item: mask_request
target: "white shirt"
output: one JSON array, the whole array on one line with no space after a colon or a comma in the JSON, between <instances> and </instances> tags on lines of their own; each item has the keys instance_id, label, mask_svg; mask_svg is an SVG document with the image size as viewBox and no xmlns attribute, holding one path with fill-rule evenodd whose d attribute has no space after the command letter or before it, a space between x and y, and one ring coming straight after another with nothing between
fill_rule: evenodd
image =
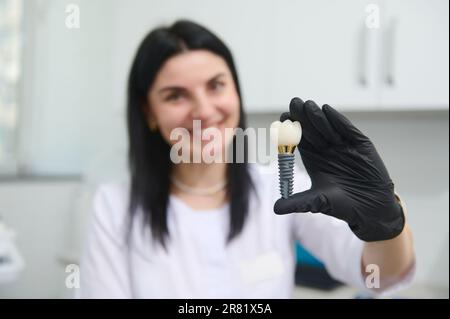
<instances>
[{"instance_id":1,"label":"white shirt","mask_svg":"<svg viewBox=\"0 0 450 319\"><path fill-rule=\"evenodd\" d=\"M128 228L127 217L129 183L107 184L100 187L94 198L91 228L81 266L81 284L79 296L83 298L290 298L294 288L295 254L295 241L299 240L303 246L324 263L330 274L338 280L361 289L366 289L361 271L361 258L364 243L353 234L345 222L322 214L298 213L280 216L273 213L273 205L279 197L277 172L255 166L251 166L251 174L258 193L251 196L248 218L241 234L228 245L226 241L229 228L228 204L218 209L200 211L194 210L175 196L170 195L167 214L170 236L167 252L152 240L150 228L144 224L141 217L135 218L128 245L126 239ZM295 175L294 192L310 189L310 179L306 173L297 171ZM399 288L411 282L413 272L392 288Z\"/></svg>"}]
</instances>

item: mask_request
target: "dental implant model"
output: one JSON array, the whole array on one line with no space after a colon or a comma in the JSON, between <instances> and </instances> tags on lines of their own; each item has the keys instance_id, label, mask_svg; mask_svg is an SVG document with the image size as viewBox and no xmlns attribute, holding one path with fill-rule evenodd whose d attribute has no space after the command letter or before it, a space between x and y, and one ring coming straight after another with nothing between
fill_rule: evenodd
<instances>
[{"instance_id":1,"label":"dental implant model","mask_svg":"<svg viewBox=\"0 0 450 319\"><path fill-rule=\"evenodd\" d=\"M279 183L280 187L280 191L282 198L287 198L292 195L293 189L293 169L295 161L295 154L294 156L295 147L299 144L302 134L302 130L299 121L292 121L288 119L283 122L276 121L271 124L271 136L277 144L278 148Z\"/></svg>"}]
</instances>

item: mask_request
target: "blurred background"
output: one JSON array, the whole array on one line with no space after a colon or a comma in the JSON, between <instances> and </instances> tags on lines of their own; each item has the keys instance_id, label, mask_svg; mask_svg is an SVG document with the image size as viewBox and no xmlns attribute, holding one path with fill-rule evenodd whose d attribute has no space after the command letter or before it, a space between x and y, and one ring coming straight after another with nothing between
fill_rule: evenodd
<instances>
[{"instance_id":1,"label":"blurred background","mask_svg":"<svg viewBox=\"0 0 450 319\"><path fill-rule=\"evenodd\" d=\"M126 81L129 67L137 46L145 34L155 26L171 23L178 18L189 18L207 26L222 38L232 49L237 65L250 127L266 127L284 111L293 96L330 104L346 114L375 143L408 209L408 219L414 234L417 257L417 274L414 285L397 296L403 298L449 298L449 3L445 0L278 0L216 1L184 0L0 0L0 298L66 298L74 293L65 286L67 265L78 263L93 191L100 182L126 177L126 130L124 118ZM326 290L303 285L299 279L294 298L354 298L358 292L344 286ZM306 261L307 257L299 257L299 264ZM320 260L309 263L320 266Z\"/></svg>"}]
</instances>

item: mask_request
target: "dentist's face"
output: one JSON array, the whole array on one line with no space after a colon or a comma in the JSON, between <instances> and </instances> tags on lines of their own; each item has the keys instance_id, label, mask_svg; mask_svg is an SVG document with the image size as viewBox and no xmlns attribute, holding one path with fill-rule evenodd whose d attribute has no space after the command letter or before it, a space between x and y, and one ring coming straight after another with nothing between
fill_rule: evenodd
<instances>
[{"instance_id":1,"label":"dentist's face","mask_svg":"<svg viewBox=\"0 0 450 319\"><path fill-rule=\"evenodd\" d=\"M225 128L236 128L239 122L240 101L231 72L223 58L206 50L192 50L177 55L167 60L158 73L154 83L148 93L147 100L148 120L155 122L163 138L172 146L178 141L170 141L170 132L176 128L186 128L192 136L193 120L200 120L202 130L211 127L215 127L221 132L221 149L230 143L231 139L225 140Z\"/></svg>"}]
</instances>

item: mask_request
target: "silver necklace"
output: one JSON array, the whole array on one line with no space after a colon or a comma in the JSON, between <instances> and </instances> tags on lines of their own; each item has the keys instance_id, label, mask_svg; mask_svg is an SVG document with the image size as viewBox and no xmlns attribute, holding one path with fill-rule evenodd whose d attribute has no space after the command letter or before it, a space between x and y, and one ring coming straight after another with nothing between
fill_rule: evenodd
<instances>
[{"instance_id":1,"label":"silver necklace","mask_svg":"<svg viewBox=\"0 0 450 319\"><path fill-rule=\"evenodd\" d=\"M183 183L175 177L171 176L170 179L172 182L178 189L187 194L199 196L210 196L215 194L221 191L227 186L227 182L226 180L219 183L210 187L204 188L195 188L187 185Z\"/></svg>"}]
</instances>

